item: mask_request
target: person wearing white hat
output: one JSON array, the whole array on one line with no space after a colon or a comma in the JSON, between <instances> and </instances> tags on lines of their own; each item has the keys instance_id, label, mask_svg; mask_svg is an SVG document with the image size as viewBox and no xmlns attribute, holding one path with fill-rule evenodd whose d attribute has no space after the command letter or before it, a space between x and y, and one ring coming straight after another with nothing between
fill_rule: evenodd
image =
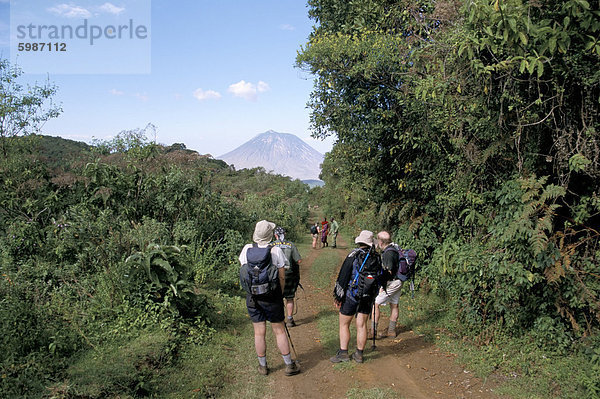
<instances>
[{"instance_id":1,"label":"person wearing white hat","mask_svg":"<svg viewBox=\"0 0 600 399\"><path fill-rule=\"evenodd\" d=\"M256 224L253 236L254 244L246 244L240 253L239 258L242 268L259 255L267 262L277 267L278 282L276 282L276 289L270 290L265 294L255 295L247 292L246 301L248 313L253 324L255 347L259 363L258 372L263 375L267 375L269 371L266 359L266 321L270 322L279 349L286 365L285 374L291 376L299 373L300 369L296 361L292 359L284 324L285 316L283 300L283 289L285 281L285 268L286 260L285 255L279 247L270 245L276 224L262 219Z\"/></svg>"},{"instance_id":2,"label":"person wearing white hat","mask_svg":"<svg viewBox=\"0 0 600 399\"><path fill-rule=\"evenodd\" d=\"M354 241L359 247L353 250L345 259L340 269L334 290L334 302L339 311L339 338L340 346L335 356L330 358L331 362L336 363L349 361L348 348L350 337L350 324L356 315L356 322L357 336L356 349L351 358L358 363L363 363L363 351L367 341L367 321L372 309L373 300L376 294L377 284L367 287L363 285L358 292L356 288L357 265L363 270L374 270L370 278L375 282L377 274L381 271L381 263L379 255L372 248L374 244L373 233L364 229Z\"/></svg>"}]
</instances>

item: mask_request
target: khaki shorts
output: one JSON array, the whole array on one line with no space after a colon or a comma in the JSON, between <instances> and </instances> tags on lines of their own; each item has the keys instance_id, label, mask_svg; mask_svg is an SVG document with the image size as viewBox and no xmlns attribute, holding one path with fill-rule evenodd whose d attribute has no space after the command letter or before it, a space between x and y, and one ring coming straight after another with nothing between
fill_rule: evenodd
<instances>
[{"instance_id":1,"label":"khaki shorts","mask_svg":"<svg viewBox=\"0 0 600 399\"><path fill-rule=\"evenodd\" d=\"M376 298L375 303L379 305L385 305L389 303L397 305L398 303L403 283L401 280L397 279L388 283L386 290L380 289L380 292Z\"/></svg>"}]
</instances>

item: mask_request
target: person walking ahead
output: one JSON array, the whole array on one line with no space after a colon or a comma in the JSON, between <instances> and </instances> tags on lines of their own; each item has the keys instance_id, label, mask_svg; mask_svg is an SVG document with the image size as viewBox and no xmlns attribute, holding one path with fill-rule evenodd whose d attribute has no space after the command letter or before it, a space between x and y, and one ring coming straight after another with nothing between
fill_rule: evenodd
<instances>
[{"instance_id":1,"label":"person walking ahead","mask_svg":"<svg viewBox=\"0 0 600 399\"><path fill-rule=\"evenodd\" d=\"M269 371L266 359L266 321L269 321L276 339L276 343L286 365L285 374L289 376L300 373L300 369L296 361L292 360L284 323L283 289L285 281L285 255L280 248L269 244L273 237L274 223L263 220L256 224L253 236L254 244L246 244L239 255L239 260L242 266L240 273L240 283L247 292L246 301L248 313L253 324L255 347L259 363L258 372L263 375L267 375ZM267 276L268 281L263 280Z\"/></svg>"},{"instance_id":2,"label":"person walking ahead","mask_svg":"<svg viewBox=\"0 0 600 399\"><path fill-rule=\"evenodd\" d=\"M370 332L370 339L374 333L376 338L392 337L396 337L396 325L399 314L398 305L399 298L403 282L397 276L399 265L399 253L394 249L392 245L390 233L386 231L380 231L377 236L377 245L382 252L382 264L385 273L388 273L388 282L385 289L381 288L378 295L375 300L374 319L373 331ZM384 306L389 303L391 309L387 333L377 336L377 326L380 316L380 306Z\"/></svg>"},{"instance_id":3,"label":"person walking ahead","mask_svg":"<svg viewBox=\"0 0 600 399\"><path fill-rule=\"evenodd\" d=\"M295 293L300 282L300 264L302 261L300 254L294 243L288 240L285 240L285 230L281 227L276 227L274 231L276 240L271 244L280 248L281 248L286 257L285 276L285 282L283 296L284 296L287 315L286 325L289 327L295 327L296 325L293 318Z\"/></svg>"},{"instance_id":4,"label":"person walking ahead","mask_svg":"<svg viewBox=\"0 0 600 399\"><path fill-rule=\"evenodd\" d=\"M337 237L339 229L339 225L335 219L333 217L331 220L330 234L332 235L333 239L332 248L336 248L337 247L336 243L337 241Z\"/></svg>"},{"instance_id":5,"label":"person walking ahead","mask_svg":"<svg viewBox=\"0 0 600 399\"><path fill-rule=\"evenodd\" d=\"M315 249L317 248L317 244L319 237L320 232L319 223L317 222L315 222L315 224L311 226L310 231L311 231L312 241L312 248Z\"/></svg>"},{"instance_id":6,"label":"person walking ahead","mask_svg":"<svg viewBox=\"0 0 600 399\"><path fill-rule=\"evenodd\" d=\"M377 292L377 283L381 268L380 256L371 248L374 244L372 231L363 230L355 240L359 247L355 249L347 256L342 265L335 284L334 293L335 306L339 309L339 338L340 346L336 355L330 358L331 362L336 363L349 361L348 348L350 337L350 324L356 314L356 352L352 354L352 359L359 363L363 363L363 352L367 339L367 321L372 308L373 300Z\"/></svg>"},{"instance_id":7,"label":"person walking ahead","mask_svg":"<svg viewBox=\"0 0 600 399\"><path fill-rule=\"evenodd\" d=\"M328 222L325 217L324 219L321 223L321 248L328 246L327 238L329 231L328 232L329 226L329 222Z\"/></svg>"}]
</instances>

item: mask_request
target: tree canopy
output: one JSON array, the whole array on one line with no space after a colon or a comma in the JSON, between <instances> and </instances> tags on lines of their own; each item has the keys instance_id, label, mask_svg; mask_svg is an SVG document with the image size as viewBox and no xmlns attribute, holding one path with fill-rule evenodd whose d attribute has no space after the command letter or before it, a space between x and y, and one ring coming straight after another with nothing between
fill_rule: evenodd
<instances>
[{"instance_id":1,"label":"tree canopy","mask_svg":"<svg viewBox=\"0 0 600 399\"><path fill-rule=\"evenodd\" d=\"M463 324L475 334L494 328L517 331L539 328L546 316L567 336L577 337L592 334L600 324L599 280L593 265L599 250L600 212L599 161L600 127L599 10L585 0L555 1L459 1L311 0L309 14L317 24L297 58L297 66L315 74L315 84L309 103L313 136L338 138L323 166L324 196L333 212L339 192L352 201L349 221L365 227L387 227L397 232L396 239L417 247L425 259L427 283L450 297Z\"/></svg>"}]
</instances>

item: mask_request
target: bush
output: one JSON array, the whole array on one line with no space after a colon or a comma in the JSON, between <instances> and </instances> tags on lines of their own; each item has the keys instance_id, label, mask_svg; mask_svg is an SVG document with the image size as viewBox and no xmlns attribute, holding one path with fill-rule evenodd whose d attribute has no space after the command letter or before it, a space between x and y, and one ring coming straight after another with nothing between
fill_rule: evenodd
<instances>
[{"instance_id":1,"label":"bush","mask_svg":"<svg viewBox=\"0 0 600 399\"><path fill-rule=\"evenodd\" d=\"M125 395L138 396L145 396L155 389L154 384L164 368L171 363L173 357L174 337L166 331L158 330L141 331L138 337L128 342L115 342L107 344L85 353L67 370L67 381L63 384L57 384L50 389L56 394L67 396L84 397L91 399Z\"/></svg>"}]
</instances>

